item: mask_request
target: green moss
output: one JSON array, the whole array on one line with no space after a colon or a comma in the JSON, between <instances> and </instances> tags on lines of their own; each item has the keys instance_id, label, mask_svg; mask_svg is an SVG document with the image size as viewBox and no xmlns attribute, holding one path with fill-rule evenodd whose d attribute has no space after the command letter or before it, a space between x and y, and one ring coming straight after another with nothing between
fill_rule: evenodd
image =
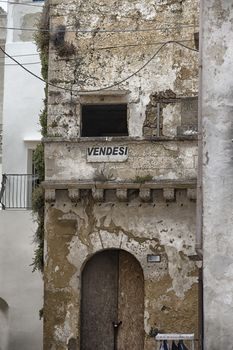
<instances>
[{"instance_id":1,"label":"green moss","mask_svg":"<svg viewBox=\"0 0 233 350\"><path fill-rule=\"evenodd\" d=\"M45 170L44 163L44 146L41 142L40 144L38 144L34 153L33 158L33 159L35 166L36 173L39 178L39 182L42 182L44 179Z\"/></svg>"},{"instance_id":2,"label":"green moss","mask_svg":"<svg viewBox=\"0 0 233 350\"><path fill-rule=\"evenodd\" d=\"M34 252L34 254L33 261L31 265L33 266L33 272L37 270L42 271L43 271L44 263L43 254L44 256L44 190L40 184L33 192L32 201L32 209L35 215L35 219L38 225L36 231L34 235L34 241L36 244L36 248Z\"/></svg>"},{"instance_id":3,"label":"green moss","mask_svg":"<svg viewBox=\"0 0 233 350\"><path fill-rule=\"evenodd\" d=\"M58 126L58 122L54 120L51 124L51 128L54 128Z\"/></svg>"},{"instance_id":4,"label":"green moss","mask_svg":"<svg viewBox=\"0 0 233 350\"><path fill-rule=\"evenodd\" d=\"M46 137L47 135L47 108L45 107L41 112L40 116L39 117L41 128L41 133L43 137Z\"/></svg>"},{"instance_id":5,"label":"green moss","mask_svg":"<svg viewBox=\"0 0 233 350\"><path fill-rule=\"evenodd\" d=\"M32 201L32 210L38 214L40 215L44 214L44 190L41 185L37 187L36 187L34 191L33 190Z\"/></svg>"},{"instance_id":6,"label":"green moss","mask_svg":"<svg viewBox=\"0 0 233 350\"><path fill-rule=\"evenodd\" d=\"M73 44L69 42L65 41L66 27L67 26L62 25L58 25L53 35L51 35L51 40L56 50L56 53L61 57L67 57L75 54L75 48Z\"/></svg>"},{"instance_id":7,"label":"green moss","mask_svg":"<svg viewBox=\"0 0 233 350\"><path fill-rule=\"evenodd\" d=\"M75 48L73 44L71 43L65 42L57 48L57 54L61 57L67 57L71 56L75 54Z\"/></svg>"},{"instance_id":8,"label":"green moss","mask_svg":"<svg viewBox=\"0 0 233 350\"><path fill-rule=\"evenodd\" d=\"M154 338L155 338L155 337L159 332L158 328L151 327L149 334L149 337Z\"/></svg>"},{"instance_id":9,"label":"green moss","mask_svg":"<svg viewBox=\"0 0 233 350\"><path fill-rule=\"evenodd\" d=\"M33 272L37 270L43 272L44 264L44 257L43 259L44 251L44 226L43 222L44 218L40 221L38 221L38 226L34 237L34 241L36 244L36 248L34 252L34 255L33 260L31 266L33 266Z\"/></svg>"},{"instance_id":10,"label":"green moss","mask_svg":"<svg viewBox=\"0 0 233 350\"><path fill-rule=\"evenodd\" d=\"M144 176L136 176L135 178L135 182L140 183L144 183L150 181L152 181L153 177L150 175L148 174Z\"/></svg>"},{"instance_id":11,"label":"green moss","mask_svg":"<svg viewBox=\"0 0 233 350\"><path fill-rule=\"evenodd\" d=\"M34 38L38 48L40 54L42 69L41 71L43 79L47 80L48 76L48 67L49 47L50 35L49 31L45 31L50 29L49 28L49 5L48 1L45 1L45 2L42 13L37 24L38 31L36 31Z\"/></svg>"}]
</instances>

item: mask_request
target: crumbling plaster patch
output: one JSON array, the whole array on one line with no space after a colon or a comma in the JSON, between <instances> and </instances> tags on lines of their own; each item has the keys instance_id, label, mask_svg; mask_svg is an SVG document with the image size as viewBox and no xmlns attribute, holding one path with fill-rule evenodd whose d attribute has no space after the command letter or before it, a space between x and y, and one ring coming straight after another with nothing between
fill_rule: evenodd
<instances>
[{"instance_id":1,"label":"crumbling plaster patch","mask_svg":"<svg viewBox=\"0 0 233 350\"><path fill-rule=\"evenodd\" d=\"M176 1L155 3L151 1L144 2L138 1L125 1L117 0L107 4L100 1L93 3L74 2L70 1L64 8L61 3L54 7L52 11L51 24L54 29L60 25L71 28L97 29L94 33L77 34L66 32L65 41L74 45L76 53L72 59L68 57L61 58L56 55L55 49L51 45L49 75L52 82L57 84L61 83L68 88L93 90L113 84L123 79L139 69L152 56L162 43L168 40L188 40L187 45L193 45L193 35L194 29L188 25L197 23L197 14L196 2L186 1L185 5L181 2ZM129 91L129 136L142 136L142 125L145 118L145 113L150 94L167 89L171 89L179 95L194 95L197 90L197 77L198 57L196 53L180 47L175 44L169 44L139 73L119 86ZM73 137L80 135L80 115L75 107L72 112L73 116L69 115L70 101L64 102L64 99L62 108L63 114L62 120L58 120L58 126L53 128L49 127L49 134ZM103 28L116 30L120 28L144 29L151 26L164 27L164 30L138 32L136 36L133 32L103 34L99 32L99 28ZM57 119L56 104L49 98L50 118ZM77 120L70 128L63 125L71 125L71 122L67 122L68 118ZM181 27L176 29L177 23L182 23L188 24L185 28ZM78 107L79 102L74 93L72 100ZM76 9L71 17L69 10L72 7ZM185 75L180 72L184 64ZM137 104L140 108L135 105L133 101L138 101ZM48 125L53 125L51 120ZM102 49L107 46L110 49ZM132 46L123 47L128 44ZM111 13L108 11L111 6ZM171 25L172 30L168 30ZM142 42L146 46L141 46Z\"/></svg>"},{"instance_id":2,"label":"crumbling plaster patch","mask_svg":"<svg viewBox=\"0 0 233 350\"><path fill-rule=\"evenodd\" d=\"M35 13L32 13L24 14L21 19L20 28L24 29L25 28L34 28L37 23L39 12ZM19 37L20 41L32 41L33 39L33 33L30 31L25 31L23 29Z\"/></svg>"},{"instance_id":3,"label":"crumbling plaster patch","mask_svg":"<svg viewBox=\"0 0 233 350\"><path fill-rule=\"evenodd\" d=\"M197 291L197 276L198 268L195 262L189 260L188 255L194 255L195 221L195 203L188 200L183 190L176 192L176 202L170 203L165 202L162 196L158 194L156 203L142 203L135 197L128 203L115 202L115 196L111 202L111 192L106 196L109 202L101 203L95 203L87 190L85 198L75 204L70 201L67 191L57 191L55 204L47 205L46 236L49 248L48 257L45 267L47 312L51 312L49 307L54 307L53 313L49 317L51 323L46 332L46 337L53 337L56 332L56 343L59 349L65 349L70 334L79 340L79 313L81 272L87 260L91 258L95 253L105 249L123 249L134 255L140 263L143 269L145 281L145 308L144 321L147 334L145 340L147 349L151 348L149 334L152 329L156 328L166 331L193 331L197 326ZM146 258L147 254L161 255L161 263L155 265L147 263ZM50 304L47 292L58 299L57 305ZM68 305L72 315L67 314ZM62 293L58 298L58 293ZM69 315L69 323L67 319Z\"/></svg>"},{"instance_id":4,"label":"crumbling plaster patch","mask_svg":"<svg viewBox=\"0 0 233 350\"><path fill-rule=\"evenodd\" d=\"M73 234L69 235L70 229L65 233L69 236L66 257L70 264L80 271L85 260L94 253L102 249L115 248L124 249L132 253L140 262L147 278L159 278L168 272L174 281L173 288L178 297L183 297L185 293L193 284L197 282L196 279L187 275L196 269L195 263L189 261L187 255L194 255L194 236L195 224L190 213L191 208L195 209L195 204L191 202L187 202L181 207L176 203L171 203L168 208L166 203L159 203L155 206L148 204L141 205L138 201L127 206L125 203L119 203L113 207L111 203L95 204L89 204L85 206L78 205L74 208L70 204L66 204L65 210L62 204L59 210L58 224L66 222L69 226L76 216L76 223L72 224L74 228ZM160 267L164 266L163 271L156 272L149 268L145 258L147 252L162 254L162 263ZM55 268L61 264L60 259L56 258ZM76 272L72 267L72 272L69 278ZM167 257L170 262L167 267ZM77 259L77 251L79 251L79 256ZM138 220L133 219L137 216Z\"/></svg>"},{"instance_id":5,"label":"crumbling plaster patch","mask_svg":"<svg viewBox=\"0 0 233 350\"><path fill-rule=\"evenodd\" d=\"M184 329L180 323L184 315L180 315L182 307L182 300L187 305L187 295L195 293L197 282L196 274L197 270L196 266L194 262L189 262L187 256L181 255L176 247L165 246L156 238L151 238L150 234L144 234L143 240L140 232L138 232L135 224L133 236L128 227L118 227L111 219L106 227L100 228L105 224L107 213L103 216L102 208L97 204L94 205L95 209L90 212L94 215L94 227L90 226L81 206L72 207L66 203L65 211L62 201L56 208L50 210L59 210L60 214L59 221L69 217L70 211L77 216L77 230L73 235L69 236L68 248L66 258L61 262L57 255L58 251L56 249L56 255L50 253L50 259L54 259L53 265L60 266L64 272L63 265L67 264L72 266L72 274L69 274L69 281L67 285L64 289L64 293L69 295L67 307L60 308L56 305L56 311L61 314L59 323L55 324L54 330L57 342L65 343L71 334L78 336L77 332L79 320L77 316L80 293L81 272L86 262L94 253L108 248L123 249L134 255L139 261L144 271L145 283L145 312L144 316L145 330L148 335L153 327L158 327L159 329L180 331ZM149 253L155 253L161 255L161 263L155 267L146 262L146 255ZM50 277L47 282L53 294L57 290L58 284L55 288L51 286L57 281L49 265ZM174 305L177 305L176 327L170 325L168 319L174 311ZM192 320L190 327L194 326L196 322L194 316L196 308L191 304L185 308L187 314L189 308L192 315ZM115 213L115 217L122 214L125 209L124 205L120 204L121 209L118 209L118 214ZM63 312L70 304L71 315ZM138 222L138 227L145 223ZM83 232L85 232L86 239L83 239ZM60 278L66 277L61 273ZM97 217L100 224L100 227L97 223ZM187 322L187 315L185 315L185 319ZM56 273L60 273L60 269ZM190 330L186 325L186 329Z\"/></svg>"},{"instance_id":6,"label":"crumbling plaster patch","mask_svg":"<svg viewBox=\"0 0 233 350\"><path fill-rule=\"evenodd\" d=\"M181 123L181 120L180 105L168 105L163 111L163 135L166 136L173 137L177 136L177 125L178 127Z\"/></svg>"}]
</instances>

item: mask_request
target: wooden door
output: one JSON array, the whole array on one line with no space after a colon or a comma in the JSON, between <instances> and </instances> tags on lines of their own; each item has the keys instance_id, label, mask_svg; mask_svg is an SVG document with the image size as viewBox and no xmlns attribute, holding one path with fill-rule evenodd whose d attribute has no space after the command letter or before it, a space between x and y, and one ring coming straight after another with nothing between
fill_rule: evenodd
<instances>
[{"instance_id":1,"label":"wooden door","mask_svg":"<svg viewBox=\"0 0 233 350\"><path fill-rule=\"evenodd\" d=\"M109 250L95 255L87 262L82 275L82 292L81 315L81 350L113 350L114 338L113 327L112 322L117 319L117 300L118 278L118 251L111 251Z\"/></svg>"},{"instance_id":2,"label":"wooden door","mask_svg":"<svg viewBox=\"0 0 233 350\"><path fill-rule=\"evenodd\" d=\"M142 269L137 260L130 254L124 251L119 251L119 265L118 312L118 319L122 321L122 325L119 329L118 336L118 350L143 350L144 346L144 279Z\"/></svg>"},{"instance_id":3,"label":"wooden door","mask_svg":"<svg viewBox=\"0 0 233 350\"><path fill-rule=\"evenodd\" d=\"M144 301L144 291L143 274L140 265L133 256L126 252L118 250L106 250L93 256L87 263L82 274L81 324L81 350L125 350L129 349L138 350L142 350L144 341L144 323L143 319ZM114 327L114 323L117 324L123 322L118 328Z\"/></svg>"}]
</instances>

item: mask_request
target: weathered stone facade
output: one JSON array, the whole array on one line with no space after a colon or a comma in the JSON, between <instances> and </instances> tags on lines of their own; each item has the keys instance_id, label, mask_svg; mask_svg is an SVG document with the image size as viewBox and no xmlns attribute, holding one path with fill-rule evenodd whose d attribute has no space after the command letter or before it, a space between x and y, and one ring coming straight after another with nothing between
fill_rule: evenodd
<instances>
[{"instance_id":1,"label":"weathered stone facade","mask_svg":"<svg viewBox=\"0 0 233 350\"><path fill-rule=\"evenodd\" d=\"M124 1L66 1L50 0L50 26L52 30L49 59L49 82L69 90L65 91L53 86L49 86L48 109L48 137L45 141L46 178L44 186L46 191L45 282L44 331L44 350L78 349L87 350L80 339L82 314L83 283L86 266L96 253L109 250L126 251L137 259L143 272L144 310L143 342L145 350L154 349L155 343L153 336L157 328L160 332L195 332L198 339L198 262L192 261L195 254L195 199L197 155L196 125L197 121L196 108L198 57L197 53L175 42L181 43L193 49L198 15L198 2L189 0L147 1L138 0ZM127 104L127 116L128 136L82 137L82 106ZM142 345L122 343L122 337L129 338L130 331L137 320L137 307L132 318L120 326L118 349L142 350ZM128 150L125 159L110 158L94 161L88 154L89 150L97 155L106 147L118 150ZM129 294L128 304L133 303L136 292ZM138 71L152 56L156 57L142 69ZM131 275L124 273L124 281L130 281ZM159 262L149 262L149 256L156 258ZM119 306L118 315L126 316ZM130 293L130 283L123 294ZM132 77L119 84L117 84L128 76ZM155 55L157 50L168 41L160 51ZM96 346L100 350L106 349Z\"/></svg>"}]
</instances>

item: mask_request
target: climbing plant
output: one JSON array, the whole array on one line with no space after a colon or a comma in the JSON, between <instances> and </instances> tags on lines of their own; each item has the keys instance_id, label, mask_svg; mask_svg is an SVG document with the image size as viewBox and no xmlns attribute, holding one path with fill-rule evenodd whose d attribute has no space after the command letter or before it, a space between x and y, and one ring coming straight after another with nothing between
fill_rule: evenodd
<instances>
[{"instance_id":1,"label":"climbing plant","mask_svg":"<svg viewBox=\"0 0 233 350\"><path fill-rule=\"evenodd\" d=\"M33 271L39 270L39 271L43 272L44 262L43 258L44 254L44 190L41 184L42 181L44 181L45 174L44 159L44 147L43 143L39 143L34 153L34 158L35 170L39 180L39 184L33 192L32 197L32 208L37 225L36 231L34 235L34 240L36 247L32 264L33 268ZM42 65L41 72L43 79L47 82L48 74L48 66L49 46L49 42L50 38L48 29L49 29L49 5L47 0L44 5L43 10L37 25L38 29L35 35L35 40L40 54L41 64ZM45 92L44 107L39 116L40 126L41 124L41 133L43 137L47 137L47 96L48 88L46 85Z\"/></svg>"}]
</instances>

